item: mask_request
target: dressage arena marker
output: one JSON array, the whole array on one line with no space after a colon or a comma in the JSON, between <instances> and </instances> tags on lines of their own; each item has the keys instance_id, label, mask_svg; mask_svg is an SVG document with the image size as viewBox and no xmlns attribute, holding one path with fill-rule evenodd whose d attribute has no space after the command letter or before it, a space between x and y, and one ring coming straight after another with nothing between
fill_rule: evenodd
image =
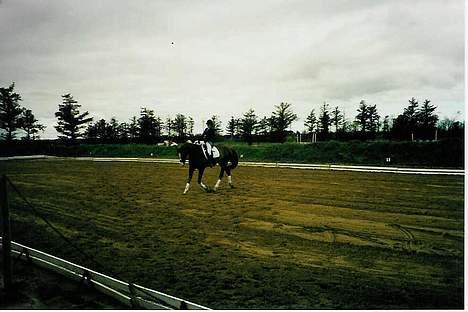
<instances>
[{"instance_id":1,"label":"dressage arena marker","mask_svg":"<svg viewBox=\"0 0 468 312\"><path fill-rule=\"evenodd\" d=\"M350 171L365 172L395 173L406 174L437 175L464 175L465 173L464 169L440 169L418 168L387 167L371 166L330 165L316 164L286 163L252 162L239 162L239 166L247 166L273 168L307 169L324 170ZM179 164L179 159L148 158L118 158L96 157L61 157L42 155L35 155L31 156L0 157L0 160L23 160L46 159L51 159L64 160L68 159L79 160L85 160L99 162L132 162L155 163L160 163Z\"/></svg>"}]
</instances>

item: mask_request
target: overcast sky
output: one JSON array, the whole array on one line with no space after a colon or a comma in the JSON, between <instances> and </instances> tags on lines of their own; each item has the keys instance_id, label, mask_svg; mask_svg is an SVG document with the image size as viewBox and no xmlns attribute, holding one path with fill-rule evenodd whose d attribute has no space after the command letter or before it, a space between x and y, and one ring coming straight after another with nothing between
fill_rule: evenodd
<instances>
[{"instance_id":1,"label":"overcast sky","mask_svg":"<svg viewBox=\"0 0 468 312\"><path fill-rule=\"evenodd\" d=\"M116 0L97 1L61 0L0 0L0 87L7 87L12 81L23 98L22 105L32 110L41 123L48 126L44 138L56 138L54 113L58 108L62 94L69 93L96 119L116 117L120 121L127 121L144 107L151 109L164 119L183 113L196 119L195 131L201 131L205 120L215 114L221 117L224 129L231 115L238 117L252 107L259 116L269 115L280 102L291 103L300 120L293 125L293 130L302 130L305 116L314 108L317 112L324 101L343 110L349 119L354 118L360 99L377 106L380 115L399 115L412 96L421 102L426 98L431 99L441 117L464 118L464 1L350 0L263 0L259 1L221 0L174 0L170 1Z\"/></svg>"}]
</instances>

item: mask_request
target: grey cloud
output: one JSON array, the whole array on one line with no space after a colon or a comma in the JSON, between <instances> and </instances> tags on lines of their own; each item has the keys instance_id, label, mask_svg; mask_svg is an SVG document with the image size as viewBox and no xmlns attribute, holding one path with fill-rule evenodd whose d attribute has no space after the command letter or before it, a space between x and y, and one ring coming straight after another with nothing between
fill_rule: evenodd
<instances>
[{"instance_id":1,"label":"grey cloud","mask_svg":"<svg viewBox=\"0 0 468 312\"><path fill-rule=\"evenodd\" d=\"M281 101L292 102L298 113L308 113L313 106L318 107L324 101L332 102L354 112L360 97L374 99L382 111L398 113L406 103L406 97L416 94L436 99L441 110L449 112L463 107L464 49L464 27L463 4L459 1L350 1L346 0L286 1L122 1L4 0L0 6L0 39L8 44L0 46L0 86L16 81L26 103L44 119L54 113L62 93L70 92L97 118L117 117L123 121L139 113L140 106L148 106L165 116L181 112L191 115L199 122L216 113L226 120L232 115L240 115L251 107L261 114L267 114Z\"/></svg>"}]
</instances>

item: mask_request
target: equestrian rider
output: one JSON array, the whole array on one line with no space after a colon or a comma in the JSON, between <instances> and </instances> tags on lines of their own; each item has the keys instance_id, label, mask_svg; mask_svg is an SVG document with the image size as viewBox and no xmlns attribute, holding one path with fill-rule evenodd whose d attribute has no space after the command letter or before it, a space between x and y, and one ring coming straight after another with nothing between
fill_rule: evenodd
<instances>
[{"instance_id":1,"label":"equestrian rider","mask_svg":"<svg viewBox=\"0 0 468 312\"><path fill-rule=\"evenodd\" d=\"M206 142L206 148L208 160L211 166L215 165L216 163L213 157L212 148L214 144L215 134L214 122L210 119L206 122L207 127L204 131L202 135L202 139Z\"/></svg>"}]
</instances>

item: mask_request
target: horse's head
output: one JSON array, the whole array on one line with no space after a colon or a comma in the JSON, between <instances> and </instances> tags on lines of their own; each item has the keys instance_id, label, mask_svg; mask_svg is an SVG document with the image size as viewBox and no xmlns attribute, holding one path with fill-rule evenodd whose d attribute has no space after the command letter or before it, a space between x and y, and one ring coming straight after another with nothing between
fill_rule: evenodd
<instances>
[{"instance_id":1,"label":"horse's head","mask_svg":"<svg viewBox=\"0 0 468 312\"><path fill-rule=\"evenodd\" d=\"M186 143L182 144L179 144L177 147L177 152L179 159L180 163L183 165L185 165L185 161L188 159L188 144Z\"/></svg>"}]
</instances>

